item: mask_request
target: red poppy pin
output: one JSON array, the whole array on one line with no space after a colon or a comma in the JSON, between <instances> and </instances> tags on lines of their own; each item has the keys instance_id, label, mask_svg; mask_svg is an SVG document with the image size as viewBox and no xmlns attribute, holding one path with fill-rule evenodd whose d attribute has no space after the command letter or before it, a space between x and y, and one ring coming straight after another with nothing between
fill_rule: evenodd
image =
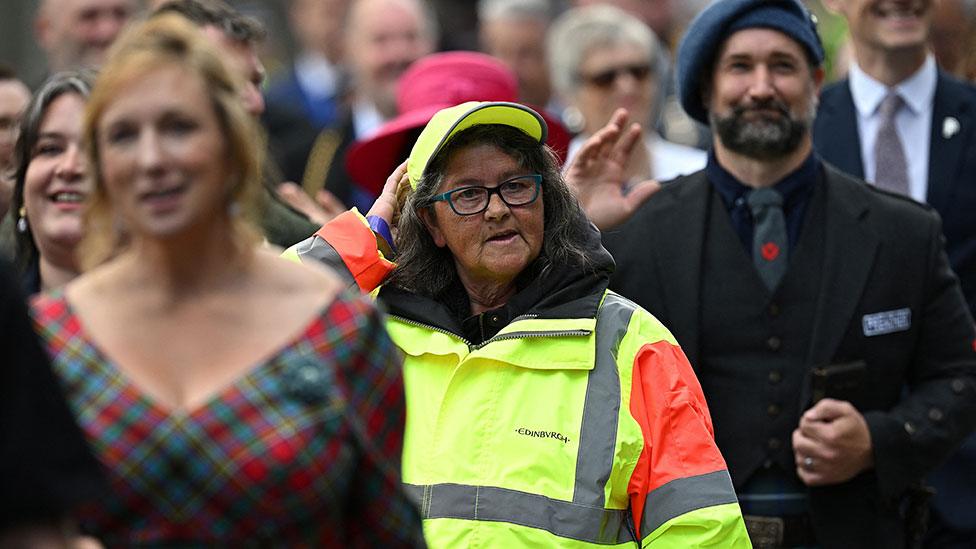
<instances>
[{"instance_id":1,"label":"red poppy pin","mask_svg":"<svg viewBox=\"0 0 976 549\"><path fill-rule=\"evenodd\" d=\"M780 249L778 245L772 242L766 242L761 248L761 253L763 258L768 261L772 261L776 259L780 253Z\"/></svg>"}]
</instances>

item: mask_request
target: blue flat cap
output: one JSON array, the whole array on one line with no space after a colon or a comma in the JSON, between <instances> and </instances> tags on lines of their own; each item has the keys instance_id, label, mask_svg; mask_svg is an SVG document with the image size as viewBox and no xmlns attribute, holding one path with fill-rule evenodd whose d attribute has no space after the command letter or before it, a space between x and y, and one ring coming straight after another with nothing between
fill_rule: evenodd
<instances>
[{"instance_id":1,"label":"blue flat cap","mask_svg":"<svg viewBox=\"0 0 976 549\"><path fill-rule=\"evenodd\" d=\"M709 74L719 49L727 37L737 31L749 28L767 28L783 32L803 47L813 65L818 66L824 61L824 50L816 29L816 20L803 4L797 0L716 0L700 13L689 26L679 46L677 58L678 93L681 105L691 118L709 125L707 108L702 102L702 86Z\"/></svg>"}]
</instances>

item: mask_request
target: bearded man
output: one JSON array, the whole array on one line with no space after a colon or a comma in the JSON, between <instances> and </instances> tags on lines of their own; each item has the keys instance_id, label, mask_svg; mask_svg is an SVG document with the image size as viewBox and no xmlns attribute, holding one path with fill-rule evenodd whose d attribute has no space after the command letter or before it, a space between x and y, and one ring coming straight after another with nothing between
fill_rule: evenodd
<instances>
[{"instance_id":1,"label":"bearded man","mask_svg":"<svg viewBox=\"0 0 976 549\"><path fill-rule=\"evenodd\" d=\"M713 3L692 22L678 52L679 99L687 112L712 130L713 148L706 169L671 182L628 184L616 178L636 134L622 128L623 114L587 144L568 176L618 264L611 288L642 305L670 327L698 374L713 418L717 443L726 459L755 547L898 548L917 541L924 497L912 487L954 450L976 423L976 356L973 322L943 248L939 218L930 207L864 184L822 162L812 148L811 130L823 77L823 51L811 14L796 0L726 0Z\"/></svg>"}]
</instances>

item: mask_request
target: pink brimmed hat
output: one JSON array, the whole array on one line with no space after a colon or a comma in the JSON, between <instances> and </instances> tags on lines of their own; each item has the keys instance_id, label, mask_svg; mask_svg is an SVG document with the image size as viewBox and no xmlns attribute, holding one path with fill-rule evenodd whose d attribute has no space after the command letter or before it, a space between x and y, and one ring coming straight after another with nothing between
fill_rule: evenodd
<instances>
[{"instance_id":1,"label":"pink brimmed hat","mask_svg":"<svg viewBox=\"0 0 976 549\"><path fill-rule=\"evenodd\" d=\"M457 51L431 54L415 62L402 76L398 84L397 103L399 115L385 124L370 137L351 146L346 157L347 170L354 180L377 196L390 173L409 153L406 143L411 132L421 130L436 113L444 108L471 101L490 101L517 102L518 90L516 77L502 62L493 57L478 52ZM543 113L549 129L548 143L564 161L570 137L562 124Z\"/></svg>"}]
</instances>

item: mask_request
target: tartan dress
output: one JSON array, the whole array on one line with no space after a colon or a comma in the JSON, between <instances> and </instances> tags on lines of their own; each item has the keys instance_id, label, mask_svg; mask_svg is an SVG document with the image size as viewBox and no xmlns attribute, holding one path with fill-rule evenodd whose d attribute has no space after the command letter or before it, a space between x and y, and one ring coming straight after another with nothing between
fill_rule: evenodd
<instances>
[{"instance_id":1,"label":"tartan dress","mask_svg":"<svg viewBox=\"0 0 976 549\"><path fill-rule=\"evenodd\" d=\"M419 517L400 489L399 470L405 412L399 354L386 334L378 313L365 297L345 293L318 315L299 336L192 411L169 411L137 389L88 338L62 293L38 297L32 306L36 328L45 342L69 402L96 456L107 471L111 486L108 496L84 505L81 517L82 529L110 546L155 545L175 546L334 547L412 546L423 543Z\"/></svg>"}]
</instances>

